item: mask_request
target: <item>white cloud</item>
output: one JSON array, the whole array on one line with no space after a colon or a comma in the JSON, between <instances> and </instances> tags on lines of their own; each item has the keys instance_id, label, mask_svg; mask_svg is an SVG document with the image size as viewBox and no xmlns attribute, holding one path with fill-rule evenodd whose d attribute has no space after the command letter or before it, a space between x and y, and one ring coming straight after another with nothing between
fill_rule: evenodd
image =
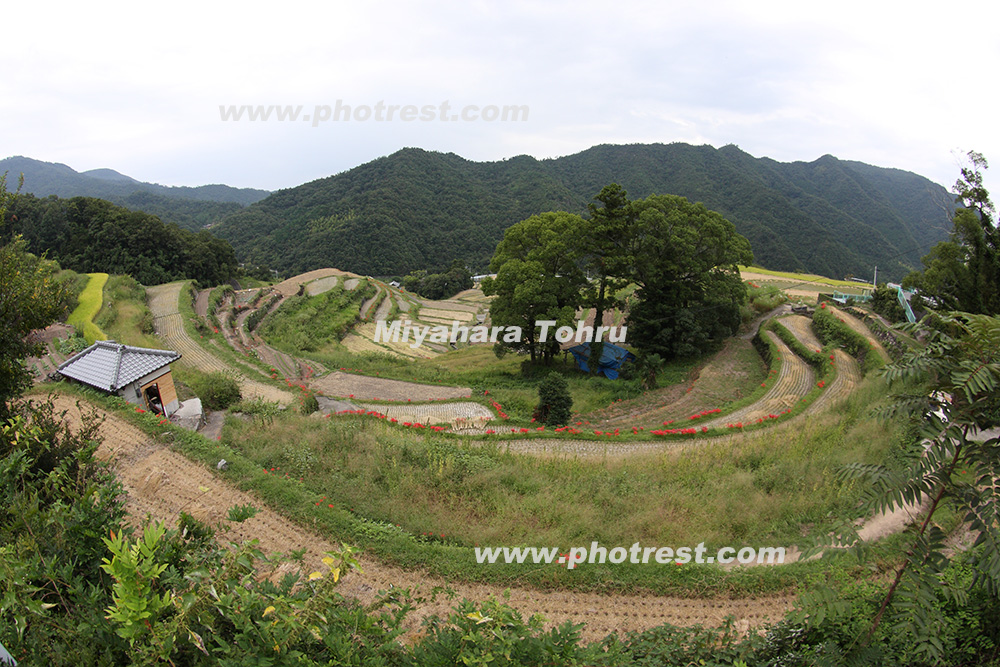
<instances>
[{"instance_id":1,"label":"white cloud","mask_svg":"<svg viewBox=\"0 0 1000 667\"><path fill-rule=\"evenodd\" d=\"M167 5L124 3L19 3L5 9L7 77L0 82L0 110L5 152L64 162L78 169L108 166L142 179L178 184L220 182L276 189L335 173L408 145L455 152L471 159L498 159L524 153L546 157L574 152L598 143L647 142L735 143L755 155L784 160L812 160L824 154L913 170L949 186L957 174L952 149L976 149L1000 161L1000 138L991 113L997 99L987 75L1000 60L1000 45L989 37L1000 10L985 2L966 3L952 11L900 3L849 2L823 6L802 2L722 3L669 2L427 3L213 3L184 1ZM531 107L526 123L354 123L318 128L279 123L222 123L217 113L219 104L333 105L338 98L349 104L521 104Z\"/></svg>"}]
</instances>

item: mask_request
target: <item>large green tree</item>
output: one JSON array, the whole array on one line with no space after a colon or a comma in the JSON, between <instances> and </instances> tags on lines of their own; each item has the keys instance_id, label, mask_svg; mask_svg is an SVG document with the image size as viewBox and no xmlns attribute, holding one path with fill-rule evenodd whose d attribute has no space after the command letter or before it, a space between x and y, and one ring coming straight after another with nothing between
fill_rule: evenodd
<instances>
[{"instance_id":1,"label":"large green tree","mask_svg":"<svg viewBox=\"0 0 1000 667\"><path fill-rule=\"evenodd\" d=\"M626 284L633 259L629 253L629 240L632 236L632 229L635 219L634 211L625 189L615 182L604 187L588 206L590 214L586 233L582 239L585 252L586 269L592 276L585 294L585 303L595 309L595 328L603 324L605 309L616 307L614 302L609 303L608 295ZM597 337L591 345L591 356L599 359L603 352L603 337ZM599 364L590 364L591 374L598 373Z\"/></svg>"},{"instance_id":2,"label":"large green tree","mask_svg":"<svg viewBox=\"0 0 1000 667\"><path fill-rule=\"evenodd\" d=\"M1000 232L995 221L995 210L983 182L983 172L989 167L986 159L979 153L973 151L968 154L969 163L961 169L961 176L952 189L962 207L955 212L950 240L936 244L928 255L923 258L923 270L911 273L903 281L904 286L916 288L923 297L930 297L938 309L990 314L1000 314Z\"/></svg>"},{"instance_id":3,"label":"large green tree","mask_svg":"<svg viewBox=\"0 0 1000 667\"><path fill-rule=\"evenodd\" d=\"M501 350L523 350L528 352L532 361L541 360L549 362L559 348L551 329L545 342L540 341L536 322L545 320L558 322L556 326L568 326L574 324L575 314L581 302L581 289L585 282L581 266L583 251L581 241L586 222L579 216L564 212L548 212L533 216L508 228L498 246L490 267L498 275L483 280L482 289L487 296L496 296L490 307L490 316L494 326L520 327L522 334L520 342L498 342Z\"/></svg>"},{"instance_id":4,"label":"large green tree","mask_svg":"<svg viewBox=\"0 0 1000 667\"><path fill-rule=\"evenodd\" d=\"M28 357L41 352L41 346L27 338L31 332L45 327L57 320L62 313L65 299L64 289L53 280L54 265L28 252L28 243L16 234L10 242L0 248L0 358L0 418L8 416L8 402L32 384L32 375L23 362ZM6 220L6 209L15 197L6 190L6 173L0 176L0 221Z\"/></svg>"},{"instance_id":5,"label":"large green tree","mask_svg":"<svg viewBox=\"0 0 1000 667\"><path fill-rule=\"evenodd\" d=\"M748 240L736 232L734 225L718 213L682 197L670 195L655 195L632 203L636 218L630 241L629 255L633 258L631 278L638 287L638 302L628 315L628 341L645 353L655 353L666 359L694 355L705 351L715 342L736 332L740 323L740 307L746 298L746 289L740 277L738 266L752 264L753 257Z\"/></svg>"}]
</instances>

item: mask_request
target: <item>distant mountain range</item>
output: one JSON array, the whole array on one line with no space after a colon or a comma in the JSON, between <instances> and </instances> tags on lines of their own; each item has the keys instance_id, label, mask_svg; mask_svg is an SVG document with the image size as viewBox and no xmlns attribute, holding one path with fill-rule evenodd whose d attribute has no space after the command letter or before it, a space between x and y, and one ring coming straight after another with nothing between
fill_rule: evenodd
<instances>
[{"instance_id":1,"label":"distant mountain range","mask_svg":"<svg viewBox=\"0 0 1000 667\"><path fill-rule=\"evenodd\" d=\"M653 194L678 194L724 214L751 242L757 264L777 270L807 271L834 277L849 275L870 276L876 264L882 277L899 279L925 255L932 244L947 237L955 199L945 188L919 175L826 156L809 163L785 163L751 156L735 146L715 147L679 144L600 145L571 156L544 160L521 156L498 162L473 162L456 155L408 148L337 175L282 190L228 216L211 231L230 241L241 259L264 264L289 274L330 266L370 275L404 274L414 269L444 269L457 257L476 271L485 269L505 228L536 213L558 209L586 214L588 202L608 183L619 182L634 200Z\"/></svg>"},{"instance_id":2,"label":"distant mountain range","mask_svg":"<svg viewBox=\"0 0 1000 667\"><path fill-rule=\"evenodd\" d=\"M157 215L166 222L174 222L182 227L197 230L268 196L269 191L247 188L236 188L225 185L207 185L195 187L174 187L142 182L111 169L97 169L79 172L64 164L52 163L17 156L0 160L0 174L7 172L8 189L15 188L20 174L24 175L23 192L42 197L53 195L63 198L83 196L105 199L133 210L140 210Z\"/></svg>"}]
</instances>

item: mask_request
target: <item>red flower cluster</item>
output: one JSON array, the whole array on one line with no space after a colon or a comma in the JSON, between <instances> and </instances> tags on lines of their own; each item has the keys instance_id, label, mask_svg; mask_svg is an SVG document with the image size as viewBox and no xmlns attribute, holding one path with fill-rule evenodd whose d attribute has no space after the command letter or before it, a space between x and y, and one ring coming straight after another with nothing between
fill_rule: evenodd
<instances>
[{"instance_id":1,"label":"red flower cluster","mask_svg":"<svg viewBox=\"0 0 1000 667\"><path fill-rule=\"evenodd\" d=\"M817 383L817 387L822 388L826 387L825 386L825 381L822 381L822 380Z\"/></svg>"},{"instance_id":2,"label":"red flower cluster","mask_svg":"<svg viewBox=\"0 0 1000 667\"><path fill-rule=\"evenodd\" d=\"M578 434L581 432L577 429L566 426L562 426L564 427L559 427L555 429L554 428L555 432L566 432L572 434Z\"/></svg>"},{"instance_id":3,"label":"red flower cluster","mask_svg":"<svg viewBox=\"0 0 1000 667\"><path fill-rule=\"evenodd\" d=\"M698 433L698 430L694 428L687 428L683 429L666 429L654 430L649 433L660 436L667 435L681 434L688 435L693 435Z\"/></svg>"},{"instance_id":4,"label":"red flower cluster","mask_svg":"<svg viewBox=\"0 0 1000 667\"><path fill-rule=\"evenodd\" d=\"M721 409L714 409L710 410L704 410L697 414L689 416L689 420L695 420L708 415L721 412Z\"/></svg>"},{"instance_id":5,"label":"red flower cluster","mask_svg":"<svg viewBox=\"0 0 1000 667\"><path fill-rule=\"evenodd\" d=\"M508 414L504 413L502 407L499 403L495 401L491 401L492 405L497 412L499 417L505 420L509 419Z\"/></svg>"}]
</instances>

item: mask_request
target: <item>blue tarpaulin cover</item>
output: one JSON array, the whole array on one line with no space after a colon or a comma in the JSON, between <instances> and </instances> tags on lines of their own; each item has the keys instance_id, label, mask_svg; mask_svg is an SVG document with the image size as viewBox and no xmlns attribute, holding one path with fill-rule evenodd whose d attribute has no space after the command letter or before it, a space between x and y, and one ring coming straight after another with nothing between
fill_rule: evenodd
<instances>
[{"instance_id":1,"label":"blue tarpaulin cover","mask_svg":"<svg viewBox=\"0 0 1000 667\"><path fill-rule=\"evenodd\" d=\"M602 374L609 379L617 379L620 366L627 361L634 360L635 356L630 352L619 346L604 342L601 358L598 365L598 372ZM568 349L574 356L577 366L584 372L590 372L589 362L590 352L590 343L584 343Z\"/></svg>"}]
</instances>

